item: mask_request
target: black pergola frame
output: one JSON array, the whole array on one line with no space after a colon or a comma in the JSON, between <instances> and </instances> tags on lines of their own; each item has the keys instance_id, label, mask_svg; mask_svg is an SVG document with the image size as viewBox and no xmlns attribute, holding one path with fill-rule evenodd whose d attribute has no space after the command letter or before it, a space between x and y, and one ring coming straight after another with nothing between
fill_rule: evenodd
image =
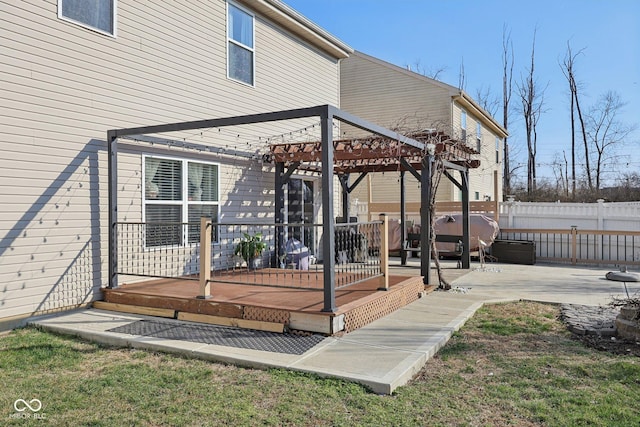
<instances>
[{"instance_id":1,"label":"black pergola frame","mask_svg":"<svg viewBox=\"0 0 640 427\"><path fill-rule=\"evenodd\" d=\"M117 166L118 138L208 128L217 128L314 117L320 117L322 157L321 166L323 233L328 237L323 245L324 301L324 312L336 312L335 297L335 261L333 185L334 146L333 141L333 120L335 119L358 128L411 146L427 153L422 160L422 174L418 173L410 164L402 165L421 181L421 241L431 242L429 203L431 196L431 171L434 160L435 150L429 145L367 121L330 105L321 105L313 107L222 118L109 130L107 134L108 168L108 218L109 226L108 259L109 268L107 288L118 288L117 268L118 264L117 243L117 215L118 211L117 198ZM468 168L445 161L445 167L461 170L462 184L455 184L462 188L463 196L463 243L467 249L469 245L469 218ZM284 193L283 189L284 163L276 163L276 188L275 215L276 223L284 223ZM424 284L430 284L430 245L426 244L425 253L421 258L421 272ZM463 268L469 268L468 250L467 252L466 262L463 255ZM405 206L402 202L402 219L404 228ZM348 220L348 194L345 212Z\"/></svg>"}]
</instances>

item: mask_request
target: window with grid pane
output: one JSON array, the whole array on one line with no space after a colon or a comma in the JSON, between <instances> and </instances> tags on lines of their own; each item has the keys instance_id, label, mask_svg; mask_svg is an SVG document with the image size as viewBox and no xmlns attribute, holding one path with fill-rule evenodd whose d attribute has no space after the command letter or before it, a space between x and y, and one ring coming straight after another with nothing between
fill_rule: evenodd
<instances>
[{"instance_id":1,"label":"window with grid pane","mask_svg":"<svg viewBox=\"0 0 640 427\"><path fill-rule=\"evenodd\" d=\"M229 78L250 85L254 85L254 66L255 62L254 39L254 16L246 11L231 3L228 3L227 32L227 41L228 45L227 58L227 70Z\"/></svg>"},{"instance_id":2,"label":"window with grid pane","mask_svg":"<svg viewBox=\"0 0 640 427\"><path fill-rule=\"evenodd\" d=\"M165 246L176 246L198 242L200 238L200 217L210 217L215 224L218 220L219 198L219 168L218 164L196 162L179 159L170 159L147 156L144 159L145 168L144 185L144 215L146 226L145 241L146 247ZM217 241L217 230L214 230L213 241Z\"/></svg>"},{"instance_id":3,"label":"window with grid pane","mask_svg":"<svg viewBox=\"0 0 640 427\"><path fill-rule=\"evenodd\" d=\"M76 23L88 28L110 35L115 35L116 0L59 0L58 7L58 16L63 19Z\"/></svg>"}]
</instances>

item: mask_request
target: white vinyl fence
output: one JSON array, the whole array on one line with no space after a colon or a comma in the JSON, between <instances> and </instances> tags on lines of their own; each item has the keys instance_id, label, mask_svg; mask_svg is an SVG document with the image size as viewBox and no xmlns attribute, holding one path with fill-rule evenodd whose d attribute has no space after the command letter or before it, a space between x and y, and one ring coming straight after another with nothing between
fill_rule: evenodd
<instances>
[{"instance_id":1,"label":"white vinyl fence","mask_svg":"<svg viewBox=\"0 0 640 427\"><path fill-rule=\"evenodd\" d=\"M534 241L536 245L536 253L537 259L550 261L589 264L640 265L640 202L616 203L608 203L600 200L596 203L543 203L510 201L501 203L499 219L500 239Z\"/></svg>"},{"instance_id":2,"label":"white vinyl fence","mask_svg":"<svg viewBox=\"0 0 640 427\"><path fill-rule=\"evenodd\" d=\"M500 203L499 227L504 228L551 229L570 229L574 227L580 230L621 231L640 231L640 202L606 203L600 200L596 203L548 203L507 201Z\"/></svg>"}]
</instances>

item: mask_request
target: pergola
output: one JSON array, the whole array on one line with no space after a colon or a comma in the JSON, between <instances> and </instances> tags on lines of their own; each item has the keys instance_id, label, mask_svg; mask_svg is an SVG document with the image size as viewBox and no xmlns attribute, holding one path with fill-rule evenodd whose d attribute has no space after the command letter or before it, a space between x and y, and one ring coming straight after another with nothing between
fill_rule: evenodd
<instances>
[{"instance_id":1,"label":"pergola","mask_svg":"<svg viewBox=\"0 0 640 427\"><path fill-rule=\"evenodd\" d=\"M275 165L275 224L284 224L285 185L295 170L308 170L321 174L322 194L323 234L328 237L322 247L324 279L324 311L335 312L335 261L333 185L333 176L337 173L343 192L343 218L349 219L349 195L369 172L401 171L401 214L404 225L405 208L404 175L408 170L421 184L421 242L431 242L429 203L431 196L431 175L436 155L443 161L446 176L462 191L463 231L462 241L465 248L469 248L469 169L479 167L479 161L471 158L475 151L463 144L455 144L444 134L432 131L423 131L406 136L364 120L330 105L323 105L315 107L213 119L165 124L108 131L109 229L109 288L118 287L117 268L118 263L116 226L117 220L117 166L118 138L144 139L145 135L207 128L235 126L316 117L320 119L321 141L270 145L270 156ZM374 136L345 140L334 140L333 135L333 120L354 126ZM430 244L425 244L422 249L421 272L425 284L430 284ZM465 249L462 259L462 268L470 268L469 251ZM460 171L460 183L451 174L452 170ZM350 174L360 174L354 182L350 184ZM406 238L402 227L402 241ZM277 245L283 244L281 238Z\"/></svg>"}]
</instances>

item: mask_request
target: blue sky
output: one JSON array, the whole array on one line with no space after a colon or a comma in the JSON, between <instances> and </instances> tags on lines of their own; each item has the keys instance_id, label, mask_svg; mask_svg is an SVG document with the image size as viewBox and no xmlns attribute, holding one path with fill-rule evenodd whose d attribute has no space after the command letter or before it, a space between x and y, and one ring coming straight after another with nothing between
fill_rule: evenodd
<instances>
[{"instance_id":1,"label":"blue sky","mask_svg":"<svg viewBox=\"0 0 640 427\"><path fill-rule=\"evenodd\" d=\"M569 40L574 52L585 49L574 64L576 78L581 84L581 102L583 109L595 103L598 96L610 90L617 91L627 104L621 117L628 124L637 123L640 127L640 0L539 0L532 2L516 0L283 0L290 6L355 49L397 65L414 67L418 62L424 70L445 69L438 79L458 87L460 68L464 63L465 90L475 98L478 89L490 89L494 96L502 97L502 33L505 23L510 30L515 52L514 82L525 76L529 65L534 31L537 26L535 63L537 79L541 85L549 84L545 94L545 112L540 119L538 129L538 150L539 176L553 178L551 170L545 167L563 150L570 154L569 96L568 85L559 65L563 58ZM623 157L613 171L640 169L640 131L636 131L629 145L618 150ZM526 141L521 116L516 111L510 120L511 144L514 152L521 151L516 161L524 161ZM511 106L520 107L520 102L514 88ZM526 168L521 168L517 173L526 177Z\"/></svg>"}]
</instances>

